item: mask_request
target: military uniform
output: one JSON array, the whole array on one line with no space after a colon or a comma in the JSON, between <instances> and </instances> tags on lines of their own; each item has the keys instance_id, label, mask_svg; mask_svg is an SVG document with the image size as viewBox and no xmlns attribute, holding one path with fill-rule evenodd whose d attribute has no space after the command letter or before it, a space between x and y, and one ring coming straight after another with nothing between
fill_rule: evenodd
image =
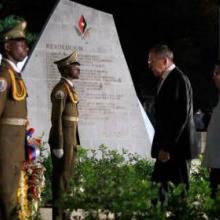
<instances>
[{"instance_id":1,"label":"military uniform","mask_svg":"<svg viewBox=\"0 0 220 220\"><path fill-rule=\"evenodd\" d=\"M52 181L53 201L53 219L58 220L65 219L64 214L58 203L62 193L67 192L68 188L68 183L70 178L73 174L74 163L76 154L76 148L79 143L77 136L78 136L77 126L78 120L78 96L75 90L65 78L61 78L60 82L56 85L52 91L51 97L52 105L52 114L51 118L52 126L50 132L49 141L51 152L55 149L63 149L64 153L63 158L58 158L52 153L53 173Z\"/></svg>"},{"instance_id":2,"label":"military uniform","mask_svg":"<svg viewBox=\"0 0 220 220\"><path fill-rule=\"evenodd\" d=\"M3 58L0 68L0 220L13 220L17 219L17 189L23 161L25 160L25 137L27 121L27 109L26 100L27 94L25 85L20 73L16 72L12 65L12 61ZM2 43L10 39L25 38L24 34L24 30L26 26L26 22L21 22L13 28L1 35L1 39Z\"/></svg>"},{"instance_id":3,"label":"military uniform","mask_svg":"<svg viewBox=\"0 0 220 220\"><path fill-rule=\"evenodd\" d=\"M18 184L22 163L25 159L25 135L27 119L26 92L21 90L25 89L23 81L20 74L16 73L6 61L3 61L0 70L0 187L1 191L0 196L0 204L1 214L0 219L5 220L11 220L16 219L16 211L17 201L16 197ZM12 94L17 92L17 95L21 94L22 97L17 100ZM14 91L16 87L17 91Z\"/></svg>"}]
</instances>

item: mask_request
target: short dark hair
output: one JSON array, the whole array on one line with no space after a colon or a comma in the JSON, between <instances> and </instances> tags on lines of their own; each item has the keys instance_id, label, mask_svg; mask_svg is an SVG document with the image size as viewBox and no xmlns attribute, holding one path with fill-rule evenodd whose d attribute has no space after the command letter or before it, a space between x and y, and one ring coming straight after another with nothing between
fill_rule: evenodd
<instances>
[{"instance_id":1,"label":"short dark hair","mask_svg":"<svg viewBox=\"0 0 220 220\"><path fill-rule=\"evenodd\" d=\"M173 60L174 57L173 52L167 45L162 44L158 44L156 45L149 50L150 53L153 53L159 56L169 58L171 60Z\"/></svg>"}]
</instances>

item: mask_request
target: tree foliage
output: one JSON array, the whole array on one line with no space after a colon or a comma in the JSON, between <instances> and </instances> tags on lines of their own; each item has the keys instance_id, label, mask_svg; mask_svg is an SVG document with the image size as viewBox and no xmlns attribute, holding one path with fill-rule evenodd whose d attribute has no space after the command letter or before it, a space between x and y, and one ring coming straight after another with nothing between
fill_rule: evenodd
<instances>
[{"instance_id":1,"label":"tree foliage","mask_svg":"<svg viewBox=\"0 0 220 220\"><path fill-rule=\"evenodd\" d=\"M10 29L19 23L19 22L24 21L24 18L18 16L12 15L10 15L4 18L5 19L0 20L0 33L6 31ZM34 43L37 37L37 35L28 31L26 31L26 34L27 42L30 44Z\"/></svg>"}]
</instances>

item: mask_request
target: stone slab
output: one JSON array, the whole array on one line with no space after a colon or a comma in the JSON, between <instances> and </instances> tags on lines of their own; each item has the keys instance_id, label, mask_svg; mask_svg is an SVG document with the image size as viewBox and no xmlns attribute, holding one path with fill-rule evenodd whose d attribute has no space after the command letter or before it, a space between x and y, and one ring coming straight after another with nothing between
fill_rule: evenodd
<instances>
[{"instance_id":1,"label":"stone slab","mask_svg":"<svg viewBox=\"0 0 220 220\"><path fill-rule=\"evenodd\" d=\"M132 80L120 43L113 17L112 15L68 0L61 0L58 3L45 26L35 47L25 67L23 74L27 84L29 97L28 100L29 116L32 126L35 127L39 134L45 132L44 138L47 140L50 125L51 109L50 94L53 87L58 81L60 76L55 64L53 62L68 55L75 49L79 51L79 60L81 64L81 73L80 80L74 82L80 96L79 112L80 112L79 130L81 145L85 147L97 147L103 143L111 148L119 150L123 148L140 155L150 157L150 149L154 131L147 117L143 112L136 94ZM82 21L83 21L86 28L82 29Z\"/></svg>"}]
</instances>

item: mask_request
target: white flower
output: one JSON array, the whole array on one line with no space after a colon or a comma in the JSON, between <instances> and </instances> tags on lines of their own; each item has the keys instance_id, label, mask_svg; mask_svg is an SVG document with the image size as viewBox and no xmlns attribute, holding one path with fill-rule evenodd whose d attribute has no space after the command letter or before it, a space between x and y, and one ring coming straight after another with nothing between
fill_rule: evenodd
<instances>
[{"instance_id":1,"label":"white flower","mask_svg":"<svg viewBox=\"0 0 220 220\"><path fill-rule=\"evenodd\" d=\"M80 192L84 192L84 188L82 187L80 187L79 190Z\"/></svg>"}]
</instances>

